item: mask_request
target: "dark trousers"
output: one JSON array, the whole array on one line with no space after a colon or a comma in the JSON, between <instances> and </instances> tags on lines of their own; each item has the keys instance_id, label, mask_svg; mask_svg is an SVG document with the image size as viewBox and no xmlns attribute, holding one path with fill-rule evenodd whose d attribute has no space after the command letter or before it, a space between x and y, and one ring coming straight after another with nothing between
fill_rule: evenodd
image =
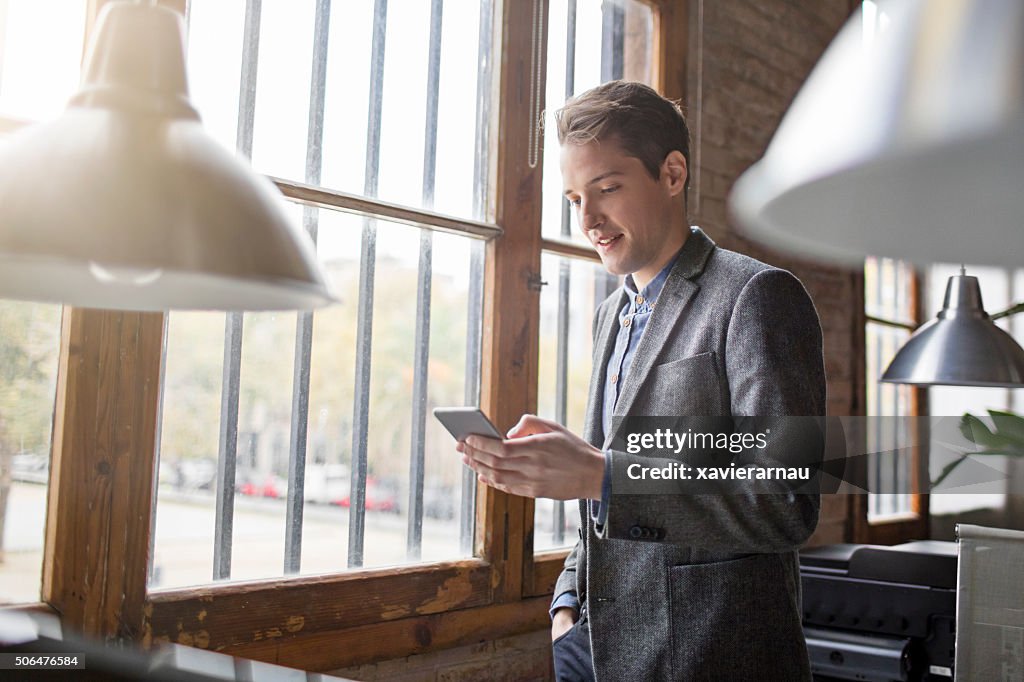
<instances>
[{"instance_id":1,"label":"dark trousers","mask_svg":"<svg viewBox=\"0 0 1024 682\"><path fill-rule=\"evenodd\" d=\"M590 645L589 624L585 602L578 620L568 631L552 642L555 677L558 682L593 682L594 676L592 654Z\"/></svg>"}]
</instances>

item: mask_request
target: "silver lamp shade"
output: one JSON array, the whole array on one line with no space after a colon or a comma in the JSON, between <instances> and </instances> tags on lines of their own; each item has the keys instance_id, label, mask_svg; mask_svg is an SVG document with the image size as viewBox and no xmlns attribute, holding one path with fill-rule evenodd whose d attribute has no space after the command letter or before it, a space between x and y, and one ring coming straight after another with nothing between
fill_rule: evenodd
<instances>
[{"instance_id":1,"label":"silver lamp shade","mask_svg":"<svg viewBox=\"0 0 1024 682\"><path fill-rule=\"evenodd\" d=\"M1024 386L1024 351L1012 337L993 323L983 307L979 283L976 277L962 275L949 277L943 307L937 318L919 328L896 355L882 377L883 382L922 385L940 385L1014 387Z\"/></svg>"},{"instance_id":2,"label":"silver lamp shade","mask_svg":"<svg viewBox=\"0 0 1024 682\"><path fill-rule=\"evenodd\" d=\"M138 310L191 309L252 310L311 308L333 301L308 236L287 218L279 190L206 134L188 100L182 22L178 13L146 3L113 2L104 7L83 75L82 86L59 119L26 129L0 143L0 297L67 303L75 306Z\"/></svg>"},{"instance_id":3,"label":"silver lamp shade","mask_svg":"<svg viewBox=\"0 0 1024 682\"><path fill-rule=\"evenodd\" d=\"M1019 267L1024 246L1024 3L1019 0L893 0L878 4L889 16L888 26L866 46L859 11L847 23L816 66L783 119L763 158L738 179L730 203L740 226L755 239L785 250L860 266L865 255L887 256L918 262L962 262Z\"/></svg>"}]
</instances>

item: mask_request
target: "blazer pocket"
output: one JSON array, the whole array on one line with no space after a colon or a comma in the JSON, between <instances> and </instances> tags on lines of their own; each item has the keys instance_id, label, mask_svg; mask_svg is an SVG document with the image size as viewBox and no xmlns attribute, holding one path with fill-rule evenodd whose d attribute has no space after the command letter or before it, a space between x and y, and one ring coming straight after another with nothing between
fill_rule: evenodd
<instances>
[{"instance_id":1,"label":"blazer pocket","mask_svg":"<svg viewBox=\"0 0 1024 682\"><path fill-rule=\"evenodd\" d=\"M717 355L713 350L654 366L649 377L648 403L642 413L654 416L713 416L722 414L722 403L721 384L718 374Z\"/></svg>"},{"instance_id":2,"label":"blazer pocket","mask_svg":"<svg viewBox=\"0 0 1024 682\"><path fill-rule=\"evenodd\" d=\"M801 679L801 661L806 655L798 606L787 583L788 577L777 554L754 554L740 558L717 562L669 567L670 623L673 651L672 658L675 675L680 679L694 679L710 670L717 679Z\"/></svg>"}]
</instances>

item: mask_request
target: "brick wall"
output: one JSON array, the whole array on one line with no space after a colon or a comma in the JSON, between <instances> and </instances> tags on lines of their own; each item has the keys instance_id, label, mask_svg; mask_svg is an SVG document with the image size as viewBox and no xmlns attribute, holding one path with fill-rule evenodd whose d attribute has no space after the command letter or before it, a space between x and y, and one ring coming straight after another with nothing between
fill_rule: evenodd
<instances>
[{"instance_id":1,"label":"brick wall","mask_svg":"<svg viewBox=\"0 0 1024 682\"><path fill-rule=\"evenodd\" d=\"M692 222L704 228L718 243L794 272L806 285L818 309L824 331L829 413L836 415L856 414L863 409L862 322L862 281L859 273L799 260L785 254L773 253L745 239L727 215L726 199L732 184L741 172L761 156L782 115L810 69L850 13L851 0L704 0L702 21L703 33L697 41L699 0L690 0L690 43L687 110L693 136L692 165L696 166L699 145L699 168L693 168L690 210ZM359 680L393 680L400 682L427 680L518 680L551 679L550 637L546 630L452 649L335 671L339 675ZM845 496L824 496L819 527L810 544L841 542L847 538L849 503ZM698 67L702 87L698 93Z\"/></svg>"},{"instance_id":2,"label":"brick wall","mask_svg":"<svg viewBox=\"0 0 1024 682\"><path fill-rule=\"evenodd\" d=\"M806 286L817 307L823 327L829 415L854 415L863 409L863 322L859 313L863 309L861 273L800 260L791 255L772 252L744 238L727 211L726 199L735 179L762 155L779 121L809 71L850 13L850 0L704 0L691 0L687 113L692 135L690 213L692 222L702 227L717 243L794 272ZM848 537L849 513L847 496L824 496L818 529L810 544L840 542Z\"/></svg>"}]
</instances>

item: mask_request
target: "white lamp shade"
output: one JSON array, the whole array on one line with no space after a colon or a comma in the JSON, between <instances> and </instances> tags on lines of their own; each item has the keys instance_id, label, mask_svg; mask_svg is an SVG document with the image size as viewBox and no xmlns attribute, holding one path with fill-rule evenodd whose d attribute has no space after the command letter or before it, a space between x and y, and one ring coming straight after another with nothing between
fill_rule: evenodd
<instances>
[{"instance_id":1,"label":"white lamp shade","mask_svg":"<svg viewBox=\"0 0 1024 682\"><path fill-rule=\"evenodd\" d=\"M763 158L738 179L730 204L741 226L754 238L784 249L859 265L866 255L890 256L918 262L962 262L1019 267L1024 246L1024 3L1017 0L896 0L882 4L889 15L888 25L869 48L864 43L860 12L853 16L819 62L782 121Z\"/></svg>"},{"instance_id":2,"label":"white lamp shade","mask_svg":"<svg viewBox=\"0 0 1024 682\"><path fill-rule=\"evenodd\" d=\"M279 190L206 135L186 98L181 18L174 12L145 4L110 3L104 10L81 90L59 119L27 129L0 144L0 296L105 308L145 310L184 309L258 310L310 308L333 301L317 262L311 239L285 215Z\"/></svg>"}]
</instances>

